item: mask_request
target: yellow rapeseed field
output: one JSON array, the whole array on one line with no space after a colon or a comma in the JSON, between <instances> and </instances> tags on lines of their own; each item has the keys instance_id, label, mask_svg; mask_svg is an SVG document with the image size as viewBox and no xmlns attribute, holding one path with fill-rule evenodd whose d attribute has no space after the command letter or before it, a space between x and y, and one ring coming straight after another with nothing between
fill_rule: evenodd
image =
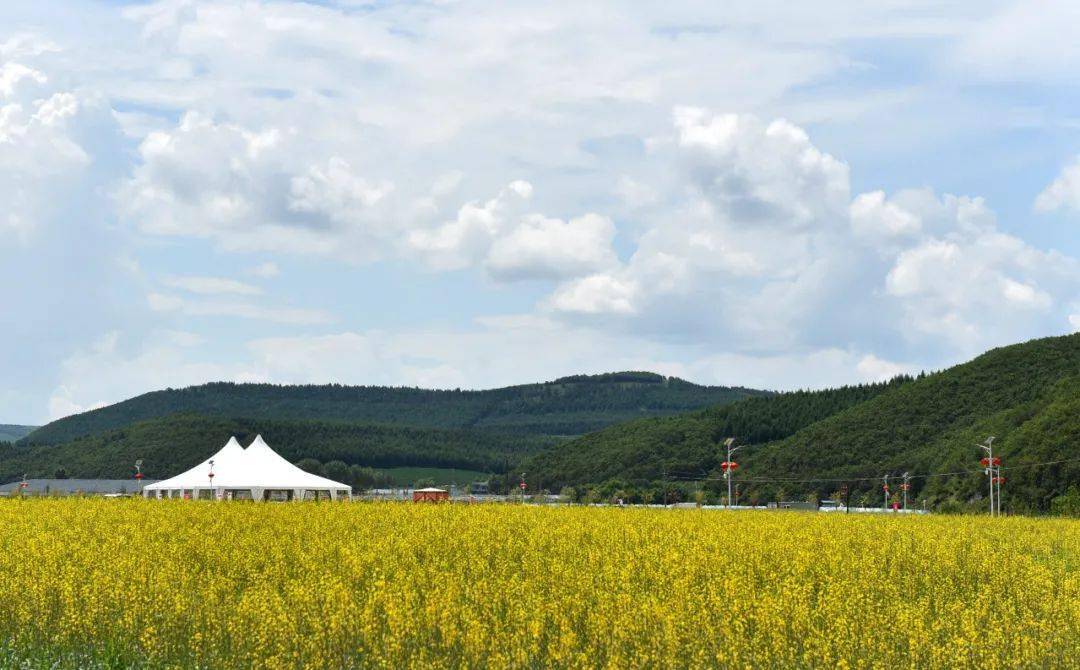
<instances>
[{"instance_id":1,"label":"yellow rapeseed field","mask_svg":"<svg viewBox=\"0 0 1080 670\"><path fill-rule=\"evenodd\" d=\"M1080 667L1080 521L1019 518L852 516L803 513L519 506L314 503L265 504L126 500L14 500L0 501L0 667L348 668L475 667L504 668L1075 668Z\"/></svg>"}]
</instances>

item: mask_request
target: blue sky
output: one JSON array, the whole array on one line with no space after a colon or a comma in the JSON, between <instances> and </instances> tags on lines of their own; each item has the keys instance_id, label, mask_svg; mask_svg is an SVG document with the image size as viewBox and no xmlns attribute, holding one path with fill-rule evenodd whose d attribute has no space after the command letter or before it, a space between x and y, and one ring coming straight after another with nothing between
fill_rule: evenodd
<instances>
[{"instance_id":1,"label":"blue sky","mask_svg":"<svg viewBox=\"0 0 1080 670\"><path fill-rule=\"evenodd\" d=\"M621 369L648 369L701 382L787 389L862 382L953 364L997 345L1080 330L1080 47L1073 38L1080 13L1071 3L824 2L793 8L787 3L547 3L168 0L156 3L34 1L0 6L0 212L0 422L38 423L151 390L217 380L408 385L479 388Z\"/></svg>"}]
</instances>

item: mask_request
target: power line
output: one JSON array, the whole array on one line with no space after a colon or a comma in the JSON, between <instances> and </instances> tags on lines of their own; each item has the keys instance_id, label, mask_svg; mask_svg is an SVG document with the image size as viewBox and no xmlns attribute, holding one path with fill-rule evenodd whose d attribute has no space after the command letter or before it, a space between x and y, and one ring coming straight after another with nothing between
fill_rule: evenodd
<instances>
[{"instance_id":1,"label":"power line","mask_svg":"<svg viewBox=\"0 0 1080 670\"><path fill-rule=\"evenodd\" d=\"M876 482L882 480L877 475L867 477L836 477L802 478L750 477L741 477L739 482L748 483L837 483ZM910 474L908 479L926 479L973 474L980 474L984 471L980 468L960 470L948 472L923 474ZM700 478L692 473L676 473L668 471L667 480L684 481L724 481L724 477L709 477L703 470ZM1080 463L1080 459L1062 459L1060 460L1024 464L1006 467L1001 467L1001 471L1009 471L1067 463Z\"/></svg>"}]
</instances>

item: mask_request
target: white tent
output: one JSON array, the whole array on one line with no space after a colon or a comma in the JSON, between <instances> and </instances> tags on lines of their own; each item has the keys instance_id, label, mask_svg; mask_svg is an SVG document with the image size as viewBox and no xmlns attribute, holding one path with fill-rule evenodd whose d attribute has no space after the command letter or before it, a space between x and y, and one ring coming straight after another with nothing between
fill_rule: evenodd
<instances>
[{"instance_id":1,"label":"white tent","mask_svg":"<svg viewBox=\"0 0 1080 670\"><path fill-rule=\"evenodd\" d=\"M332 499L342 496L351 497L351 488L347 485L305 472L281 457L269 447L260 434L246 450L233 438L219 451L198 465L174 477L144 487L144 496L160 498L166 497L222 499L238 498L259 500L275 499L301 500L325 495Z\"/></svg>"}]
</instances>

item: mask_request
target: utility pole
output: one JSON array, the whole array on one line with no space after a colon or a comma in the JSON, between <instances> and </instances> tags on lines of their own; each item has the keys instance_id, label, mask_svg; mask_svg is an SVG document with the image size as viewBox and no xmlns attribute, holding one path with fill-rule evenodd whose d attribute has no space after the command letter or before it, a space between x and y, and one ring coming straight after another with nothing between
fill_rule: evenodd
<instances>
[{"instance_id":1,"label":"utility pole","mask_svg":"<svg viewBox=\"0 0 1080 670\"><path fill-rule=\"evenodd\" d=\"M525 480L526 472L521 472L521 478L519 486L520 490L521 499L521 503L524 504L525 491L527 486Z\"/></svg>"},{"instance_id":2,"label":"utility pole","mask_svg":"<svg viewBox=\"0 0 1080 670\"><path fill-rule=\"evenodd\" d=\"M910 476L908 472L904 472L902 478L903 476L903 482L901 487L903 494L903 511L906 512L907 510L907 503L908 491L910 488L909 479L910 481Z\"/></svg>"},{"instance_id":3,"label":"utility pole","mask_svg":"<svg viewBox=\"0 0 1080 670\"><path fill-rule=\"evenodd\" d=\"M666 465L662 469L663 485L662 483L663 490L664 506L667 507L668 503L668 496L667 473Z\"/></svg>"},{"instance_id":4,"label":"utility pole","mask_svg":"<svg viewBox=\"0 0 1080 670\"><path fill-rule=\"evenodd\" d=\"M883 510L887 512L888 510L889 492L889 488L888 481L890 476L887 473L883 478Z\"/></svg>"},{"instance_id":5,"label":"utility pole","mask_svg":"<svg viewBox=\"0 0 1080 670\"><path fill-rule=\"evenodd\" d=\"M142 483L143 475L141 472L141 467L143 463L143 459L137 459L134 465L136 472L134 476L137 482L139 489L140 496L144 494Z\"/></svg>"},{"instance_id":6,"label":"utility pole","mask_svg":"<svg viewBox=\"0 0 1080 670\"><path fill-rule=\"evenodd\" d=\"M725 439L723 443L727 453L726 460L721 463L721 467L723 471L723 476L727 483L728 494L727 499L727 507L730 511L732 507L733 471L738 468L738 464L732 458L734 453L747 445L742 445L737 447L733 447L735 440L734 436Z\"/></svg>"},{"instance_id":7,"label":"utility pole","mask_svg":"<svg viewBox=\"0 0 1080 670\"><path fill-rule=\"evenodd\" d=\"M209 468L208 479L210 488L211 498L216 500L216 495L213 486L213 480L215 475L213 470L214 468L214 460L212 459L208 461ZM316 500L318 494L316 492Z\"/></svg>"},{"instance_id":8,"label":"utility pole","mask_svg":"<svg viewBox=\"0 0 1080 670\"><path fill-rule=\"evenodd\" d=\"M997 476L995 477L996 489L996 498L997 510L999 517L1001 514L1001 504L1002 502L1001 485L1006 480L1001 474L1001 470L1000 459L997 468Z\"/></svg>"},{"instance_id":9,"label":"utility pole","mask_svg":"<svg viewBox=\"0 0 1080 670\"><path fill-rule=\"evenodd\" d=\"M994 516L996 511L995 504L995 489L997 474L996 470L1000 465L1000 459L993 456L993 446L994 436L987 437L986 444L977 445L987 454L980 462L984 467L984 471L989 477L990 515Z\"/></svg>"}]
</instances>

